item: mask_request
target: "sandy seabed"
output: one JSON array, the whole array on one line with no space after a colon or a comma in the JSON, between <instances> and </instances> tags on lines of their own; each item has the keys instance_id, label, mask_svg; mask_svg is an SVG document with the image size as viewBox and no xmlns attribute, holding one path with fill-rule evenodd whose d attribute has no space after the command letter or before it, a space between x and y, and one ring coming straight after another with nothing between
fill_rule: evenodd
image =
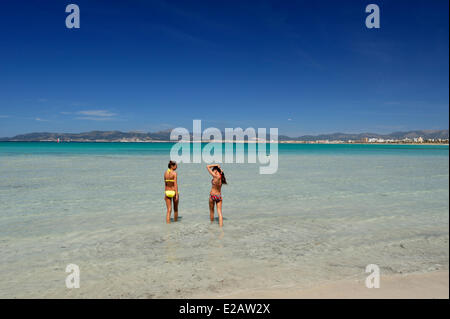
<instances>
[{"instance_id":1,"label":"sandy seabed","mask_svg":"<svg viewBox=\"0 0 450 319\"><path fill-rule=\"evenodd\" d=\"M365 282L360 280L344 280L304 289L298 287L280 288L270 288L261 290L243 290L233 293L219 296L218 298L235 299L331 299L449 299L449 271L437 271L429 273L401 275L390 275L382 277L380 281L380 287L370 289L365 286ZM212 298L204 295L199 295L198 298Z\"/></svg>"}]
</instances>

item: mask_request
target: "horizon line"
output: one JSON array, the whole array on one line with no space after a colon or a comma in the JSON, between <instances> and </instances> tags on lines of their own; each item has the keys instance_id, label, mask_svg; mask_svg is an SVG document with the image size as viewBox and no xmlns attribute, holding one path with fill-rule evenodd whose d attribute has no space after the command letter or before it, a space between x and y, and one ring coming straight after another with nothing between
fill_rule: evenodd
<instances>
[{"instance_id":1,"label":"horizon line","mask_svg":"<svg viewBox=\"0 0 450 319\"><path fill-rule=\"evenodd\" d=\"M334 135L337 134L354 135L369 134L386 135L390 135L396 133L405 133L421 131L424 132L449 131L449 127L444 129L420 129L391 131L390 133L380 133L367 131L361 132L349 132L337 131L330 133L312 133L294 136L285 134L278 134L278 136L285 136L291 138L296 138L308 136ZM115 132L131 134L133 133L144 134L153 134L172 131L174 128L170 129L155 131L143 131L135 130L137 131L129 130L131 131L109 130L95 130L76 132L59 132L41 131L37 131L26 133L22 133L16 134L12 136L6 136L0 137L0 139L13 138L21 135L38 134L79 134L97 132ZM225 133L222 129L220 133ZM192 130L188 133L192 134Z\"/></svg>"}]
</instances>

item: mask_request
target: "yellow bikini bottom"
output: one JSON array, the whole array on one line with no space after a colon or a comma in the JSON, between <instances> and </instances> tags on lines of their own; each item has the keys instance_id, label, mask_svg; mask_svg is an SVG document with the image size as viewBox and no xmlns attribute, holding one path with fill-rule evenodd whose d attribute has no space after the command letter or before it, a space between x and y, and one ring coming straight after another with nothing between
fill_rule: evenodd
<instances>
[{"instance_id":1,"label":"yellow bikini bottom","mask_svg":"<svg viewBox=\"0 0 450 319\"><path fill-rule=\"evenodd\" d=\"M176 194L177 193L173 190L167 190L166 192L165 190L165 195L169 198L173 198Z\"/></svg>"}]
</instances>

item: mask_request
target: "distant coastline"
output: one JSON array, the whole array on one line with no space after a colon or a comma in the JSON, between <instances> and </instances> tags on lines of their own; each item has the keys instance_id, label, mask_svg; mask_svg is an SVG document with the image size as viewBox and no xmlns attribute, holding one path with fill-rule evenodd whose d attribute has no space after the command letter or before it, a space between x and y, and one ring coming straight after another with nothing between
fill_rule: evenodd
<instances>
[{"instance_id":1,"label":"distant coastline","mask_svg":"<svg viewBox=\"0 0 450 319\"><path fill-rule=\"evenodd\" d=\"M281 144L390 144L449 145L449 130L416 130L418 131L396 132L388 134L366 133L338 133L315 135L306 135L298 137L291 137L284 135L278 135L278 142ZM94 131L82 133L50 133L46 132L17 135L13 137L0 138L0 142L59 142L66 143L70 142L77 143L171 143L178 142L170 139L170 130L152 133L134 132L106 131ZM248 139L239 143L256 143L264 139ZM225 139L223 142L228 143L237 142ZM212 142L209 140L201 142L206 143Z\"/></svg>"},{"instance_id":2,"label":"distant coastline","mask_svg":"<svg viewBox=\"0 0 450 319\"><path fill-rule=\"evenodd\" d=\"M305 141L278 141L279 144L294 144L317 145L436 145L449 146L449 142L433 142L435 143L427 142L420 143L416 142L369 142L339 142ZM142 144L151 143L171 143L175 144L177 141L164 140L152 141L118 141L100 140L78 141L63 141L59 142L51 140L43 140L41 141L0 141L0 143L59 143L63 144L72 143L81 143L79 144L88 143L144 143ZM252 141L237 142L235 141L223 141L223 143L235 143L252 144L258 142ZM209 143L212 141L203 141L200 143L205 144Z\"/></svg>"}]
</instances>

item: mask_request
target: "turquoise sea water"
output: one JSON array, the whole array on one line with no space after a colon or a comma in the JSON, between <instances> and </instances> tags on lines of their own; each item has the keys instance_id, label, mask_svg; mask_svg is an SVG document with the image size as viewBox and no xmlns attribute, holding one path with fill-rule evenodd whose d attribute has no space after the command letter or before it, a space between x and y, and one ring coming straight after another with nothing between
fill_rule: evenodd
<instances>
[{"instance_id":1,"label":"turquoise sea water","mask_svg":"<svg viewBox=\"0 0 450 319\"><path fill-rule=\"evenodd\" d=\"M164 142L158 143L64 143L42 142L0 142L0 153L2 156L11 155L26 155L45 154L54 155L58 154L63 155L74 155L78 154L91 155L168 155L174 143L168 143ZM307 154L316 153L325 154L346 155L350 153L369 154L388 154L393 155L397 154L406 155L412 151L415 155L439 155L448 156L449 149L447 145L390 145L376 144L372 145L366 144L279 144L279 152L282 154ZM249 149L246 143L244 149Z\"/></svg>"},{"instance_id":2,"label":"turquoise sea water","mask_svg":"<svg viewBox=\"0 0 450 319\"><path fill-rule=\"evenodd\" d=\"M180 211L181 221L166 226L162 176L169 159L170 143L8 143L0 143L0 297L140 297L149 298L172 297L191 297L198 294L215 296L238 290L275 287L304 286L347 278L364 278L365 265L372 263L379 264L382 274L421 272L448 268L449 186L449 146L385 145L325 145L279 144L279 169L275 175L259 175L259 164L222 164L230 184L223 187L224 203L224 229L209 223L208 200L210 178L203 164L179 164ZM81 289L70 290L65 287L65 266L71 263L79 265L81 274Z\"/></svg>"}]
</instances>

